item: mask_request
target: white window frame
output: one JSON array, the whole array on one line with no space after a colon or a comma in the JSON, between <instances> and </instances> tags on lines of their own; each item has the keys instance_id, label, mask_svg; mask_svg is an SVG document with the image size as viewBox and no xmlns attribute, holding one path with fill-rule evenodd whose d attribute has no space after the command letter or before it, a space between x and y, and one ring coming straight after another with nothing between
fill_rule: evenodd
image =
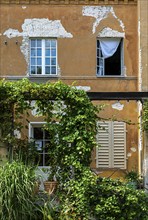
<instances>
[{"instance_id":1,"label":"white window frame","mask_svg":"<svg viewBox=\"0 0 148 220\"><path fill-rule=\"evenodd\" d=\"M101 50L100 45L99 43L99 47L98 49L98 45L97 48L96 54L97 60L98 63L98 59L99 61L99 65L97 64L96 73L97 77L101 76L102 78L102 76L105 77L120 77L122 76L123 78L124 74L124 40L125 39L121 38L121 47L120 45L121 49L120 57L121 67L121 74L119 75L105 75L105 59L101 54ZM98 68L100 67L102 71L99 71L99 74L98 72ZM97 42L100 41L98 40L103 38L103 37L101 38L97 38ZM97 51L99 50L99 57L97 54L98 54ZM101 62L102 65L100 65ZM112 36L111 38L113 38Z\"/></svg>"},{"instance_id":2,"label":"white window frame","mask_svg":"<svg viewBox=\"0 0 148 220\"><path fill-rule=\"evenodd\" d=\"M57 66L58 61L57 52L57 39L55 38L43 38L45 39L39 38L30 38L30 66L29 70L30 72L30 76L44 76L48 77L48 76L52 77L57 76L58 72L57 73L58 69ZM54 56L51 55L51 53L50 51L50 56L47 57L45 54L46 49L45 42L46 44L46 40L53 41L53 39L56 43L55 47L56 51L56 55ZM31 55L31 49L37 49L37 46L33 47L31 45L31 41L34 40L41 40L41 51L42 49L41 55L40 57L36 55L34 56ZM39 58L41 59L41 64L38 66L41 66L41 74L37 73L37 69L35 74L31 73L31 67L34 66L36 69L38 65L37 66L37 58ZM46 66L52 68L50 67L55 67L55 73L51 73L53 72L50 70L50 74L46 74L45 68ZM54 58L56 58L56 64L54 65L51 64L51 60L52 56ZM45 61L46 57L50 59L50 63L49 65L45 65ZM32 64L31 59L35 59L36 61L36 63L33 66ZM50 48L51 50L51 45Z\"/></svg>"},{"instance_id":3,"label":"white window frame","mask_svg":"<svg viewBox=\"0 0 148 220\"><path fill-rule=\"evenodd\" d=\"M33 128L37 127L41 128L42 127L47 123L45 122L30 122L29 125L29 133L28 137L29 135L29 140L34 140L33 132ZM48 166L42 165L44 166L37 166L40 168L49 168L49 166ZM44 152L43 153L43 158L44 156L43 163L45 163L45 154L49 154ZM38 142L40 141L35 141ZM43 141L44 143L44 140Z\"/></svg>"},{"instance_id":4,"label":"white window frame","mask_svg":"<svg viewBox=\"0 0 148 220\"><path fill-rule=\"evenodd\" d=\"M105 169L111 168L120 169L126 169L126 162L127 164L126 155L126 125L124 122L110 121L104 121L106 122L100 121L102 122L98 122L99 129L98 131L97 138L97 142L99 146L96 149L96 168ZM117 129L118 127L119 125L119 130Z\"/></svg>"}]
</instances>

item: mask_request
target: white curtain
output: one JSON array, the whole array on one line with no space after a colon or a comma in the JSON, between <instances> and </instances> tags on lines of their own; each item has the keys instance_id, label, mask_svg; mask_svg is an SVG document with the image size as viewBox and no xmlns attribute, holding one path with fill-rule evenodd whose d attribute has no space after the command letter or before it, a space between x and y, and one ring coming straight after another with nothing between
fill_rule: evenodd
<instances>
[{"instance_id":1,"label":"white curtain","mask_svg":"<svg viewBox=\"0 0 148 220\"><path fill-rule=\"evenodd\" d=\"M121 40L121 38L101 38L103 39L99 39L101 51L102 51L102 54L104 58L108 58L112 56L113 56L113 55L116 51L118 47Z\"/></svg>"}]
</instances>

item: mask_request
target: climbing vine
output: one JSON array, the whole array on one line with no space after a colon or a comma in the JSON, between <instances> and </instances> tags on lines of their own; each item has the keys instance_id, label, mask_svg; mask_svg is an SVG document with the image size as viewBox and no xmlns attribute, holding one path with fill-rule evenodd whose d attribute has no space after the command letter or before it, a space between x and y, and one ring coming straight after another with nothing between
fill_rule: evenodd
<instances>
[{"instance_id":1,"label":"climbing vine","mask_svg":"<svg viewBox=\"0 0 148 220\"><path fill-rule=\"evenodd\" d=\"M128 188L121 183L117 183L108 179L97 178L89 168L91 157L91 153L96 145L97 120L100 119L98 115L100 110L102 110L102 106L94 106L89 99L84 91L76 89L75 87L69 86L61 82L41 84L33 83L26 79L15 82L10 82L3 80L0 83L0 146L8 148L9 160L11 162L19 155L20 149L22 153L21 160L34 163L34 151L36 148L33 142L29 143L27 137L22 137L18 138L15 134L15 131L19 131L22 133L27 128L32 117L32 111L35 110L37 116L44 121L44 129L51 134L50 144L48 145L49 161L49 165L54 175L58 173L57 177L60 182L58 194L60 205L57 210L54 210L54 219L84 220L93 219L133 219L137 218L145 220L148 212L147 207L147 198L144 193L140 193ZM143 120L145 123L145 128L148 129L147 122L147 115L148 103L145 103ZM32 106L32 100L36 102ZM49 210L47 210L47 216L49 216ZM124 210L129 210L130 206L130 213Z\"/></svg>"},{"instance_id":2,"label":"climbing vine","mask_svg":"<svg viewBox=\"0 0 148 220\"><path fill-rule=\"evenodd\" d=\"M31 83L28 79L24 79L16 82L0 81L0 91L1 95L0 100L0 105L2 110L0 116L0 126L2 129L1 141L7 145L12 158L14 148L18 142L18 140L14 135L14 130L18 130L20 131L24 129L24 123L27 128L27 123L29 123L30 114L33 109L36 109L37 114L42 117L45 122L44 129L50 132L52 138L51 139L52 144L48 146L49 148L49 157L50 155L49 165L62 168L59 170L66 175L72 175L68 173L70 167L80 172L83 166L89 166L90 163L91 153L96 144L95 138L96 132L96 121L98 118L98 113L102 106L98 108L92 104L84 91L76 89L75 87L69 86L59 81L55 83L49 83L43 84ZM36 100L35 106L31 105L32 100ZM26 117L26 123L23 122Z\"/></svg>"},{"instance_id":3,"label":"climbing vine","mask_svg":"<svg viewBox=\"0 0 148 220\"><path fill-rule=\"evenodd\" d=\"M146 131L148 131L148 101L145 101L143 107L143 119L142 117L143 121L142 119L143 123L143 129Z\"/></svg>"}]
</instances>

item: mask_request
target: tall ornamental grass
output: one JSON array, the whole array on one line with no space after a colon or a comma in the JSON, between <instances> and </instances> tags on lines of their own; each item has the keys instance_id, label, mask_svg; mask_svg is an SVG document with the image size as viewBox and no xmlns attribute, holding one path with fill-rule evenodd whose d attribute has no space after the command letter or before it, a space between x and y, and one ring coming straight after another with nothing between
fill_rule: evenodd
<instances>
[{"instance_id":1,"label":"tall ornamental grass","mask_svg":"<svg viewBox=\"0 0 148 220\"><path fill-rule=\"evenodd\" d=\"M3 220L27 220L34 219L34 212L35 208L34 201L35 196L34 195L35 172L33 168L27 166L20 162L16 162L8 163L2 167L0 167L0 219Z\"/></svg>"}]
</instances>

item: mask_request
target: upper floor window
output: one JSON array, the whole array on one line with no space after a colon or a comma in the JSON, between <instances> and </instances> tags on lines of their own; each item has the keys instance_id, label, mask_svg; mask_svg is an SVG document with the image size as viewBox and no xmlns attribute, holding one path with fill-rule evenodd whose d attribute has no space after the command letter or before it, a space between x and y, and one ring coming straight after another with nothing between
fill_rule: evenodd
<instances>
[{"instance_id":1,"label":"upper floor window","mask_svg":"<svg viewBox=\"0 0 148 220\"><path fill-rule=\"evenodd\" d=\"M30 74L33 75L48 75L52 76L57 75L57 43L56 39L31 39L30 42Z\"/></svg>"},{"instance_id":2,"label":"upper floor window","mask_svg":"<svg viewBox=\"0 0 148 220\"><path fill-rule=\"evenodd\" d=\"M123 42L122 38L106 38L102 37L104 38L99 38L97 41L97 76L121 76L123 72Z\"/></svg>"}]
</instances>

